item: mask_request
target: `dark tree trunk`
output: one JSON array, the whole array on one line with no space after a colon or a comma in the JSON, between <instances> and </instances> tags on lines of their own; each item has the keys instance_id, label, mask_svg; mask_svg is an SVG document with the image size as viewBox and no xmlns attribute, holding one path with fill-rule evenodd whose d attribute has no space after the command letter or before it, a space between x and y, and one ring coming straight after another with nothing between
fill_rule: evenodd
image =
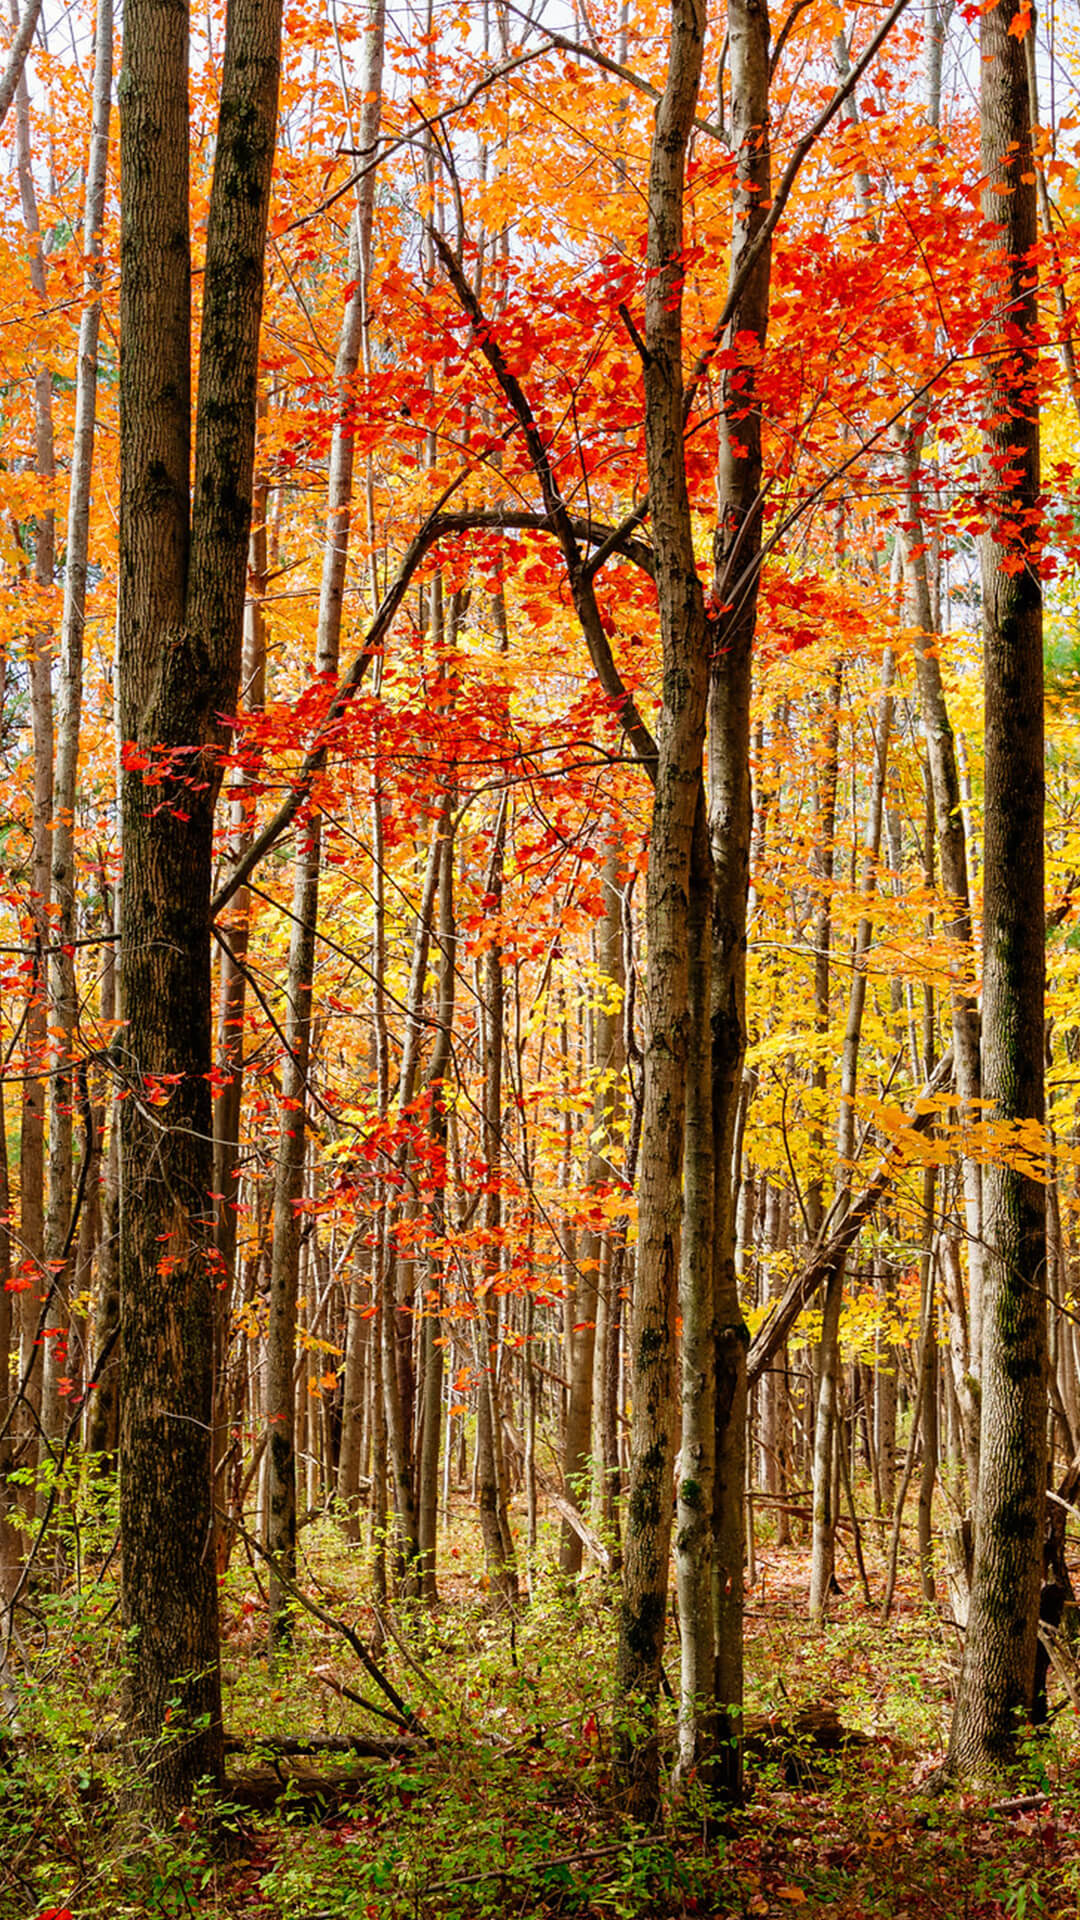
<instances>
[{"instance_id":1,"label":"dark tree trunk","mask_svg":"<svg viewBox=\"0 0 1080 1920\"><path fill-rule=\"evenodd\" d=\"M712 1090L715 1182L714 1261L716 1343L715 1452L713 1571L716 1655L713 1682L717 1713L712 1782L726 1797L739 1798L742 1783L743 1579L748 1334L742 1315L736 1275L733 1147L746 1041L745 997L746 925L752 816L749 762L751 659L757 611L762 509L761 409L753 360L726 375L719 426L717 519L714 546L716 627L713 633L709 704L709 830L714 868L712 984ZM732 86L732 133L737 169L733 206L732 277L740 274L748 250L756 241L772 200L769 131L769 17L764 0L732 0L729 10ZM743 288L730 322L730 340L752 336L758 353L765 350L772 252L766 243Z\"/></svg>"},{"instance_id":2,"label":"dark tree trunk","mask_svg":"<svg viewBox=\"0 0 1080 1920\"><path fill-rule=\"evenodd\" d=\"M1037 290L1027 261L1038 237L1024 47L1011 30L1020 15L1016 0L1004 0L981 19L984 217L997 228L986 263L1003 316L989 369L986 469L991 517L982 552L985 697L985 790L982 1091L992 1118L1010 1123L1043 1120L1045 917L1043 851L1044 804L1042 607L1038 563L1039 424L1036 391ZM984 1279L980 1453L973 1584L964 1659L948 1758L952 1770L977 1776L1011 1754L1017 1734L1017 1716L1032 1707L1044 1530L1046 1465L1046 1188L1014 1166L996 1163L983 1176Z\"/></svg>"},{"instance_id":3,"label":"dark tree trunk","mask_svg":"<svg viewBox=\"0 0 1080 1920\"><path fill-rule=\"evenodd\" d=\"M150 1769L150 1796L165 1807L183 1803L199 1776L220 1777L222 1762L217 1601L213 1547L211 1470L213 1259L210 922L212 829L224 726L237 698L251 503L256 376L266 218L276 125L280 14L276 0L234 0L229 15L207 245L193 516L189 514L191 336L188 165L188 13L161 0L129 0L125 24L122 118L120 704L123 743L121 948L124 1004L120 1284L123 1346L120 1443L123 1616L131 1647L126 1699L129 1731Z\"/></svg>"}]
</instances>

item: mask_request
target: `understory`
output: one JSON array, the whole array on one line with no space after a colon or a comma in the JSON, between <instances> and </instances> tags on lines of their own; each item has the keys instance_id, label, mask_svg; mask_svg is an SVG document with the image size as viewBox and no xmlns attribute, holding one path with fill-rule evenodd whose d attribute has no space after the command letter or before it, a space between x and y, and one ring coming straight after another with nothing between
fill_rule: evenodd
<instances>
[{"instance_id":1,"label":"understory","mask_svg":"<svg viewBox=\"0 0 1080 1920\"><path fill-rule=\"evenodd\" d=\"M159 1828L141 1810L120 1745L119 1704L124 1658L106 1514L67 1528L55 1591L38 1591L11 1652L8 1708L19 1712L0 1773L0 1920L89 1920L89 1916L196 1915L221 1920L518 1916L778 1916L795 1912L958 1920L1080 1912L1080 1746L1073 1709L1052 1680L1050 1728L1024 1742L1018 1774L980 1797L921 1792L945 1746L959 1634L902 1580L891 1620L880 1622L885 1553L871 1531L865 1543L872 1609L841 1547L839 1585L824 1632L806 1625L807 1549L777 1548L763 1525L747 1609L748 1793L741 1810L714 1807L698 1781L667 1802L661 1826L645 1831L622 1816L611 1761L613 1589L598 1573L569 1586L548 1569L537 1574L530 1602L514 1616L493 1609L472 1513L453 1513L439 1609L376 1617L361 1597L368 1589L365 1550L347 1547L330 1518L304 1531L300 1587L326 1617L296 1607L291 1650L269 1670L262 1569L239 1550L221 1588L229 1791ZM424 1730L402 1736L355 1700L374 1691L347 1639L328 1619L353 1627ZM675 1629L665 1664L677 1682Z\"/></svg>"}]
</instances>

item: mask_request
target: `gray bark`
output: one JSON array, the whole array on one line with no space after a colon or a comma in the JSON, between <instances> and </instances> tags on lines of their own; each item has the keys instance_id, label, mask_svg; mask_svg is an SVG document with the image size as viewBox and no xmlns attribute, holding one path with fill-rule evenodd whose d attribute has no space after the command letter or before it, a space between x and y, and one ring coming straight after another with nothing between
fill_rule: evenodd
<instances>
[{"instance_id":1,"label":"gray bark","mask_svg":"<svg viewBox=\"0 0 1080 1920\"><path fill-rule=\"evenodd\" d=\"M1045 930L1042 605L1037 559L1029 552L1015 565L1015 538L1000 523L1026 526L1036 519L1040 479L1037 388L1037 299L1026 264L1038 235L1024 45L1009 31L1019 12L1014 0L1004 1L981 19L983 217L996 228L986 266L1006 316L989 361L985 469L991 521L982 546L985 713L985 800L983 946L983 1092L992 1118L1008 1123L1043 1120ZM983 1183L985 1259L979 1485L971 1607L948 1759L950 1770L977 1778L1014 1752L1018 1718L1032 1703L1043 1558L1046 1468L1046 1214L1044 1185L1000 1161L986 1168Z\"/></svg>"},{"instance_id":2,"label":"gray bark","mask_svg":"<svg viewBox=\"0 0 1080 1920\"><path fill-rule=\"evenodd\" d=\"M687 921L692 842L701 786L708 675L703 593L697 571L683 450L684 420L681 301L685 161L701 70L705 17L696 0L672 0L668 75L656 119L650 168L645 330L646 444L663 657L663 701L660 715L646 910L649 962L638 1246L631 1335L633 1430L615 1686L624 1720L616 1733L632 1809L649 1814L659 1793L655 1721L667 1601L674 1439L675 1311L679 1262L686 1067L690 1037Z\"/></svg>"}]
</instances>

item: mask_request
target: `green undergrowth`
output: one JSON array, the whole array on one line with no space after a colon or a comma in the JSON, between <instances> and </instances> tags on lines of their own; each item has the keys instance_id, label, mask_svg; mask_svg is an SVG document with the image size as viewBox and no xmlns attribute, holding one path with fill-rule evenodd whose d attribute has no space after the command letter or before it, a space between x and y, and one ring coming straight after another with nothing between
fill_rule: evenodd
<instances>
[{"instance_id":1,"label":"green undergrowth","mask_svg":"<svg viewBox=\"0 0 1080 1920\"><path fill-rule=\"evenodd\" d=\"M172 1824L150 1821L120 1757L118 1707L124 1656L111 1564L67 1562L58 1592L37 1591L12 1655L21 1737L7 1744L0 1773L0 1920L191 1915L207 1920L510 1920L510 1916L746 1916L830 1913L844 1920L996 1920L997 1916L1080 1915L1080 1775L1072 1710L1058 1711L1047 1734L1026 1744L1018 1773L996 1798L920 1793L946 1733L956 1635L908 1595L887 1627L847 1590L824 1634L808 1632L797 1556L774 1556L747 1602L747 1706L760 1734L742 1810L718 1809L694 1780L650 1830L625 1818L612 1763L610 1705L615 1618L610 1587L591 1575L569 1589L548 1571L515 1617L493 1611L470 1518L462 1517L445 1549L442 1605L431 1613L397 1609L377 1659L424 1726L426 1742L378 1759L327 1752L325 1743L343 1735L392 1736L394 1729L350 1700L342 1689L378 1697L344 1636L298 1608L290 1651L269 1667L260 1566L238 1551L222 1589L225 1725L247 1750L231 1760L227 1799L198 1801ZM363 1603L367 1564L329 1519L304 1532L301 1584L323 1609L378 1645L378 1623ZM832 1708L855 1738L832 1755L772 1738L808 1706ZM303 1760L282 1760L276 1742L321 1739L325 1750ZM273 1779L285 1787L274 1806L252 1807L249 1789ZM667 1676L677 1682L677 1644L671 1635ZM674 1705L664 1702L665 1738L673 1731Z\"/></svg>"}]
</instances>

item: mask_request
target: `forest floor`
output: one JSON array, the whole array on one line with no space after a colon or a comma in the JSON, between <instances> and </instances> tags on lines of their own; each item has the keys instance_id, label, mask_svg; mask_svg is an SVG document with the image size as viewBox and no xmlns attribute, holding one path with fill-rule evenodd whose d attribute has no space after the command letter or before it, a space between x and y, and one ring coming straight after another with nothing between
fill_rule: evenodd
<instances>
[{"instance_id":1,"label":"forest floor","mask_svg":"<svg viewBox=\"0 0 1080 1920\"><path fill-rule=\"evenodd\" d=\"M343 1735L383 1738L393 1731L343 1694L374 1691L346 1637L308 1613L297 1613L293 1652L269 1674L260 1568L239 1549L223 1587L223 1673L227 1731L248 1750L229 1762L236 1785L225 1811L194 1808L168 1830L150 1824L125 1791L114 1739L122 1650L112 1564L96 1571L85 1536L80 1580L71 1561L62 1592L38 1597L24 1637L19 1683L22 1741L8 1744L0 1769L0 1920L120 1920L127 1916L196 1916L201 1920L607 1920L834 1915L840 1920L990 1920L990 1916L1080 1916L1080 1727L1052 1681L1050 1729L1026 1744L1018 1773L992 1794L930 1797L919 1789L944 1754L958 1638L902 1578L891 1619L882 1626L883 1552L867 1538L870 1608L844 1555L830 1623L816 1634L806 1624L807 1550L760 1541L747 1608L747 1711L775 1719L748 1760L745 1807L714 1818L694 1783L653 1830L630 1824L619 1811L611 1767L609 1707L615 1620L605 1583L589 1574L570 1593L548 1572L514 1621L491 1610L472 1513L463 1507L442 1550L439 1610L396 1623L378 1658L425 1727L425 1739L393 1757L344 1756L329 1745ZM303 1591L370 1642L376 1622L363 1605L364 1558L325 1520L303 1533ZM785 1745L778 1730L809 1708L831 1708L855 1738L830 1755ZM300 1737L324 1743L308 1759L282 1759L275 1744ZM250 1804L268 1785L280 1795L273 1807ZM667 1673L677 1679L677 1650L669 1643Z\"/></svg>"}]
</instances>

